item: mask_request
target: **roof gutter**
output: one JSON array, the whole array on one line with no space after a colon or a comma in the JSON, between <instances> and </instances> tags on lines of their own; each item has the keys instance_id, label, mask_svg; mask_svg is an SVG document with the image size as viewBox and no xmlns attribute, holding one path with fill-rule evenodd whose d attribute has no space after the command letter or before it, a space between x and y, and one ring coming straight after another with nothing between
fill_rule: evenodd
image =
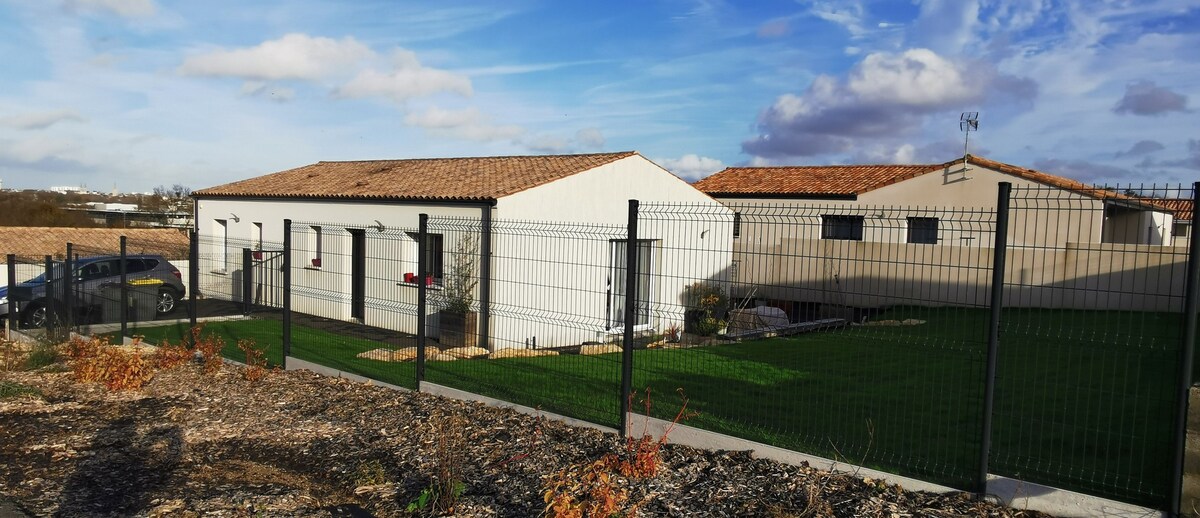
<instances>
[{"instance_id":1,"label":"roof gutter","mask_svg":"<svg viewBox=\"0 0 1200 518\"><path fill-rule=\"evenodd\" d=\"M837 200L854 201L858 199L857 194L832 194L810 193L736 193L706 192L704 193L715 199L779 199L802 200Z\"/></svg>"},{"instance_id":2,"label":"roof gutter","mask_svg":"<svg viewBox=\"0 0 1200 518\"><path fill-rule=\"evenodd\" d=\"M498 204L496 199L437 199L403 198L353 197L323 197L301 196L246 196L224 195L199 195L193 194L194 200L248 201L260 202L265 201L304 202L339 203L364 203L394 205L446 206L465 207L494 207Z\"/></svg>"}]
</instances>

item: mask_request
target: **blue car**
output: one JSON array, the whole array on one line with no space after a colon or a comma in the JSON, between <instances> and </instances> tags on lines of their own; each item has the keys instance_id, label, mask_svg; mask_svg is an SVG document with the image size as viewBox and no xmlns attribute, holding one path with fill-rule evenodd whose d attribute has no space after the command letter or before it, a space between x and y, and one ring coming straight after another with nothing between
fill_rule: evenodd
<instances>
[{"instance_id":1,"label":"blue car","mask_svg":"<svg viewBox=\"0 0 1200 518\"><path fill-rule=\"evenodd\" d=\"M51 282L48 290L45 273L16 285L12 294L7 286L0 286L0 316L8 314L10 303L16 312L20 325L26 328L37 328L46 326L47 318L60 318L65 308L62 277L63 263L57 262L51 265ZM73 265L72 309L78 316L93 312L108 297L101 292L120 285L120 256L96 256L78 259ZM126 278L130 283L141 284L150 281L158 281L156 304L156 316L166 315L173 311L186 292L180 270L160 255L126 255Z\"/></svg>"}]
</instances>

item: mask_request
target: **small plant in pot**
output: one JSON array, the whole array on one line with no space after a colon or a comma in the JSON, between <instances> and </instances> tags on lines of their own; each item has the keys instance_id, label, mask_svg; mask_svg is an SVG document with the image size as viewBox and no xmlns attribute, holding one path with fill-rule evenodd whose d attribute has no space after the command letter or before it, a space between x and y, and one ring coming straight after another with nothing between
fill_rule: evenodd
<instances>
[{"instance_id":1,"label":"small plant in pot","mask_svg":"<svg viewBox=\"0 0 1200 518\"><path fill-rule=\"evenodd\" d=\"M448 271L443 279L442 288L438 294L441 309L439 313L439 341L443 347L473 347L477 345L477 313L472 310L474 295L478 282L476 263L479 250L477 238L471 234L465 234L456 245L452 262Z\"/></svg>"},{"instance_id":2,"label":"small plant in pot","mask_svg":"<svg viewBox=\"0 0 1200 518\"><path fill-rule=\"evenodd\" d=\"M672 323L664 329L664 340L670 343L678 343L681 338L682 331L679 325L675 323Z\"/></svg>"},{"instance_id":3,"label":"small plant in pot","mask_svg":"<svg viewBox=\"0 0 1200 518\"><path fill-rule=\"evenodd\" d=\"M711 336L717 334L726 326L726 322L722 319L727 309L728 298L723 288L719 285L702 282L696 282L685 287L684 294L686 310L685 315L685 331L702 336Z\"/></svg>"}]
</instances>

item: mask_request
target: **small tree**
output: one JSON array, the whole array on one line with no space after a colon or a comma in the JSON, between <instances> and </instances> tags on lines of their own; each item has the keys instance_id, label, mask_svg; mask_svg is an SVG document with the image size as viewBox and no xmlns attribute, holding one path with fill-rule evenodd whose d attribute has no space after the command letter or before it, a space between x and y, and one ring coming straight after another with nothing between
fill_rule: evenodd
<instances>
[{"instance_id":1,"label":"small tree","mask_svg":"<svg viewBox=\"0 0 1200 518\"><path fill-rule=\"evenodd\" d=\"M453 258L449 271L443 280L441 296L445 311L464 314L470 311L474 300L474 292L478 284L477 269L477 264L479 249L478 239L475 235L467 233L456 244Z\"/></svg>"}]
</instances>

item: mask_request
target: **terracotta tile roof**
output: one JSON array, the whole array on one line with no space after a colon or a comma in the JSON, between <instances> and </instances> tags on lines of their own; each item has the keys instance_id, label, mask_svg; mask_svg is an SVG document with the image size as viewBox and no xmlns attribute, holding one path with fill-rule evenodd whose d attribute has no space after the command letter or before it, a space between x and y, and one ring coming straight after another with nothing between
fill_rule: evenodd
<instances>
[{"instance_id":1,"label":"terracotta tile roof","mask_svg":"<svg viewBox=\"0 0 1200 518\"><path fill-rule=\"evenodd\" d=\"M731 167L694 183L696 188L712 196L747 194L759 194L809 196L852 196L933 171L944 166L939 165L860 165L745 167Z\"/></svg>"},{"instance_id":2,"label":"terracotta tile roof","mask_svg":"<svg viewBox=\"0 0 1200 518\"><path fill-rule=\"evenodd\" d=\"M322 162L280 172L196 191L193 197L222 196L269 198L355 198L424 200L490 201L566 177L637 154L633 151L615 153L532 156L413 159L335 162Z\"/></svg>"},{"instance_id":3,"label":"terracotta tile roof","mask_svg":"<svg viewBox=\"0 0 1200 518\"><path fill-rule=\"evenodd\" d=\"M1176 198L1174 199L1159 199L1147 198L1143 200L1152 205L1158 206L1172 213L1176 221L1185 222L1190 222L1193 216L1194 206L1193 200Z\"/></svg>"},{"instance_id":4,"label":"terracotta tile roof","mask_svg":"<svg viewBox=\"0 0 1200 518\"><path fill-rule=\"evenodd\" d=\"M694 183L696 188L713 197L747 195L791 196L800 197L839 196L854 197L916 176L961 166L962 158L940 164L902 165L779 166L773 167L731 167ZM967 159L971 164L1098 199L1122 200L1144 206L1143 200L1113 191L1094 187L1071 179L967 154Z\"/></svg>"},{"instance_id":5,"label":"terracotta tile roof","mask_svg":"<svg viewBox=\"0 0 1200 518\"><path fill-rule=\"evenodd\" d=\"M178 229L39 227L0 227L0 255L14 254L25 260L42 261L45 255L52 255L56 259L64 259L66 243L72 243L79 256L116 254L120 251L119 240L122 235L127 236L127 254L160 254L172 260L186 259L189 242L186 232Z\"/></svg>"}]
</instances>

